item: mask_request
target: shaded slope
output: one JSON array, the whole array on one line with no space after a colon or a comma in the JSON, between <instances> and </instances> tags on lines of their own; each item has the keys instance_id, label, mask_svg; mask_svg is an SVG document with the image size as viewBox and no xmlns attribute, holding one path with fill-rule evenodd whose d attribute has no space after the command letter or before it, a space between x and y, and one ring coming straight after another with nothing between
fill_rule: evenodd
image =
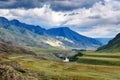
<instances>
[{"instance_id":1,"label":"shaded slope","mask_svg":"<svg viewBox=\"0 0 120 80\"><path fill-rule=\"evenodd\" d=\"M34 33L36 33L42 35L44 34L45 30L45 29L40 27L40 26L29 25L24 23L18 22L20 21L13 19L15 20L11 20L10 23L12 25L16 26L17 27L24 28Z\"/></svg>"},{"instance_id":2,"label":"shaded slope","mask_svg":"<svg viewBox=\"0 0 120 80\"><path fill-rule=\"evenodd\" d=\"M46 29L39 27L41 26L28 25L29 24L22 23L15 19L10 21L7 19L3 17L0 17L0 26L5 28L8 29L12 29L9 27L13 26L26 29L32 32L39 34L43 34L45 30ZM24 32L24 31L23 30L23 32Z\"/></svg>"},{"instance_id":3,"label":"shaded slope","mask_svg":"<svg viewBox=\"0 0 120 80\"><path fill-rule=\"evenodd\" d=\"M97 52L98 51L105 52L120 52L120 32L114 39L110 40L108 44L102 47L98 48Z\"/></svg>"}]
</instances>

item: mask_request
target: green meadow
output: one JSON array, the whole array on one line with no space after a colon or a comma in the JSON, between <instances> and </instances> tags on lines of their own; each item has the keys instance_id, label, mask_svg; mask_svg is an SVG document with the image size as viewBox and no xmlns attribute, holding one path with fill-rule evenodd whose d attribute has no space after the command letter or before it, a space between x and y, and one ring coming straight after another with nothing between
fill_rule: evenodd
<instances>
[{"instance_id":1,"label":"green meadow","mask_svg":"<svg viewBox=\"0 0 120 80\"><path fill-rule=\"evenodd\" d=\"M120 66L120 53L106 53L92 52L85 52L84 55L85 56L79 57L80 58L76 61L79 63L89 64L98 65L103 65L116 66Z\"/></svg>"}]
</instances>

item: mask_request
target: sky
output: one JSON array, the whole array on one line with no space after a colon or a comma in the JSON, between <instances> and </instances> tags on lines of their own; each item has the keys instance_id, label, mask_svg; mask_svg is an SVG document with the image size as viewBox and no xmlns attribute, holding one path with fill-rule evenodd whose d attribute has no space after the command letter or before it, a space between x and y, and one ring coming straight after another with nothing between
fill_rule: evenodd
<instances>
[{"instance_id":1,"label":"sky","mask_svg":"<svg viewBox=\"0 0 120 80\"><path fill-rule=\"evenodd\" d=\"M77 32L80 34L90 37L97 38L109 38L113 37L120 32L120 0L0 0L0 16L2 16L8 18L9 20L13 19L17 19L20 21L28 24L39 25L42 27L47 29L55 27L68 27Z\"/></svg>"}]
</instances>

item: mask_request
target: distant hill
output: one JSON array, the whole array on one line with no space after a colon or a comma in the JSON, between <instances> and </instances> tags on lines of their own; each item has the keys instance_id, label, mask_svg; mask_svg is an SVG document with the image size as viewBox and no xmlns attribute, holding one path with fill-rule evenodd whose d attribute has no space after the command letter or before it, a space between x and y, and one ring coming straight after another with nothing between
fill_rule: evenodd
<instances>
[{"instance_id":1,"label":"distant hill","mask_svg":"<svg viewBox=\"0 0 120 80\"><path fill-rule=\"evenodd\" d=\"M111 38L94 38L99 41L104 45L108 44L109 41L113 39Z\"/></svg>"},{"instance_id":2,"label":"distant hill","mask_svg":"<svg viewBox=\"0 0 120 80\"><path fill-rule=\"evenodd\" d=\"M87 37L79 34L74 31L73 31L67 27L53 28L47 30L39 26L29 25L30 24L21 23L20 21L13 19L15 20L9 20L3 17L0 17L0 38L4 39L6 41L10 41L15 44L18 45L18 44L22 46L28 46L44 48L72 48L72 49L74 48L95 49L101 46L101 42L96 40L92 38Z\"/></svg>"},{"instance_id":3,"label":"distant hill","mask_svg":"<svg viewBox=\"0 0 120 80\"><path fill-rule=\"evenodd\" d=\"M120 52L120 32L116 37L111 40L110 40L108 44L102 47L98 48L97 52L98 51L103 52Z\"/></svg>"}]
</instances>

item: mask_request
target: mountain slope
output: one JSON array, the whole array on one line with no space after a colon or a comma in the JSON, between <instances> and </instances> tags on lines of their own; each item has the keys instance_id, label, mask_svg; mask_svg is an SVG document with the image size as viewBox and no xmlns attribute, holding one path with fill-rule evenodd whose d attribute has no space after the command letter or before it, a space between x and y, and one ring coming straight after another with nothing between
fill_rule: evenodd
<instances>
[{"instance_id":1,"label":"mountain slope","mask_svg":"<svg viewBox=\"0 0 120 80\"><path fill-rule=\"evenodd\" d=\"M98 48L97 52L98 51L105 52L120 52L120 32L114 39L110 40L108 44L102 47Z\"/></svg>"},{"instance_id":2,"label":"mountain slope","mask_svg":"<svg viewBox=\"0 0 120 80\"><path fill-rule=\"evenodd\" d=\"M102 44L100 42L92 38L87 37L79 34L73 31L67 27L61 27L59 28L55 28L49 29L47 30L47 34L54 36L58 36L69 39L70 41L74 41L73 42L72 44L76 47L80 47L88 49L91 48L96 48L100 46Z\"/></svg>"},{"instance_id":3,"label":"mountain slope","mask_svg":"<svg viewBox=\"0 0 120 80\"><path fill-rule=\"evenodd\" d=\"M66 27L54 28L46 30L47 29L42 28L39 26L29 25L24 23L18 22L20 21L13 19L15 20L11 20L11 21L3 17L0 17L0 37L5 40L8 41L10 41L16 44L18 44L24 46L40 47L43 48L52 48L50 47L57 48L76 48L93 49L97 48L102 45L101 44L100 42L92 38L86 37L79 34Z\"/></svg>"},{"instance_id":4,"label":"mountain slope","mask_svg":"<svg viewBox=\"0 0 120 80\"><path fill-rule=\"evenodd\" d=\"M43 42L46 41L49 39L52 39L47 37L47 36L38 35L41 34L43 33L41 32L45 29L39 28L39 29L35 27L37 26L33 26L22 23L16 20L14 20L10 21L3 17L0 17L0 38L4 39L6 41L10 41L16 45L26 46L27 48L27 46L38 47L44 48L53 47L51 46L47 43Z\"/></svg>"},{"instance_id":5,"label":"mountain slope","mask_svg":"<svg viewBox=\"0 0 120 80\"><path fill-rule=\"evenodd\" d=\"M11 20L10 22L12 26L13 25L17 27L24 28L34 33L41 34L41 35L44 34L45 30L45 29L40 27L40 26L29 25L24 23L18 22L20 21L13 19L15 20Z\"/></svg>"},{"instance_id":6,"label":"mountain slope","mask_svg":"<svg viewBox=\"0 0 120 80\"><path fill-rule=\"evenodd\" d=\"M12 45L11 42L7 42L0 38L0 55L1 53L4 54L2 53L9 54L15 53L20 54L28 54L35 55L35 53L31 51L25 49L21 47L15 46Z\"/></svg>"}]
</instances>

